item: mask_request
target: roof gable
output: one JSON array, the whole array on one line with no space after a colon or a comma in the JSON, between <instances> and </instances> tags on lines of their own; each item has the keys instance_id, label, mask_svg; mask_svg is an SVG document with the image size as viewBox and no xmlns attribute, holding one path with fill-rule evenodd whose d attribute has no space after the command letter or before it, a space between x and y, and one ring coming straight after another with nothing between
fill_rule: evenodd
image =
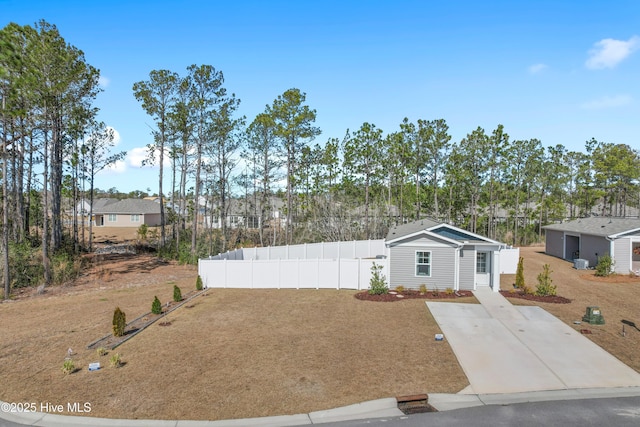
<instances>
[{"instance_id":1,"label":"roof gable","mask_svg":"<svg viewBox=\"0 0 640 427\"><path fill-rule=\"evenodd\" d=\"M436 237L453 244L468 243L482 243L501 244L501 243L474 233L467 231L446 223L438 222L429 219L425 219L391 228L386 239L387 244L411 238L427 233L430 238Z\"/></svg>"}]
</instances>

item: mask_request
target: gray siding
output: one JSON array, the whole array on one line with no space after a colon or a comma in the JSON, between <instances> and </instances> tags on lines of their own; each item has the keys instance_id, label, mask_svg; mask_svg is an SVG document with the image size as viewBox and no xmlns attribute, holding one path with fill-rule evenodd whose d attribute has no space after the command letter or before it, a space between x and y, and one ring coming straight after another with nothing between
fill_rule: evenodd
<instances>
[{"instance_id":1,"label":"gray siding","mask_svg":"<svg viewBox=\"0 0 640 427\"><path fill-rule=\"evenodd\" d=\"M461 251L463 255L459 258L460 262L459 290L474 290L475 281L476 261L476 249L468 249L466 248Z\"/></svg>"},{"instance_id":2,"label":"gray siding","mask_svg":"<svg viewBox=\"0 0 640 427\"><path fill-rule=\"evenodd\" d=\"M435 289L444 290L448 288L454 288L455 276L455 260L456 252L454 248L444 246L410 245L406 244L401 246L395 246L390 249L391 254L390 259L390 288L394 288L401 285L408 289L418 289L421 284L425 284L428 289ZM415 277L415 255L416 251L431 251L431 277ZM427 242L434 243L426 239L418 239Z\"/></svg>"},{"instance_id":3,"label":"gray siding","mask_svg":"<svg viewBox=\"0 0 640 427\"><path fill-rule=\"evenodd\" d=\"M614 240L614 258L615 256L614 268L615 272L621 274L628 274L632 269L630 264L631 260L631 242L629 238L622 238Z\"/></svg>"},{"instance_id":4,"label":"gray siding","mask_svg":"<svg viewBox=\"0 0 640 427\"><path fill-rule=\"evenodd\" d=\"M610 242L604 237L588 235L583 234L581 237L580 258L589 260L589 266L595 266L598 262L598 257L604 256L606 254L612 255L610 248Z\"/></svg>"},{"instance_id":5,"label":"gray siding","mask_svg":"<svg viewBox=\"0 0 640 427\"><path fill-rule=\"evenodd\" d=\"M546 230L546 248L545 250L547 254L558 257L559 258L563 258L563 246L564 248L563 232L555 230Z\"/></svg>"}]
</instances>

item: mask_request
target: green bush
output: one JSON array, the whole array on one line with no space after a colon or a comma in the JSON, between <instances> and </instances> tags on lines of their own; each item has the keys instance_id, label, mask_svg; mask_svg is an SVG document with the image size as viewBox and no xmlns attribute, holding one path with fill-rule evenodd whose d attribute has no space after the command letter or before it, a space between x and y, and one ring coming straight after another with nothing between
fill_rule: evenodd
<instances>
[{"instance_id":1,"label":"green bush","mask_svg":"<svg viewBox=\"0 0 640 427\"><path fill-rule=\"evenodd\" d=\"M538 296L555 296L557 292L556 291L556 287L552 283L550 265L548 264L544 264L542 273L537 276L538 283L535 294Z\"/></svg>"},{"instance_id":2,"label":"green bush","mask_svg":"<svg viewBox=\"0 0 640 427\"><path fill-rule=\"evenodd\" d=\"M114 312L113 319L113 335L117 337L123 336L125 331L126 323L126 317L125 312L121 311L119 307L117 307Z\"/></svg>"},{"instance_id":3,"label":"green bush","mask_svg":"<svg viewBox=\"0 0 640 427\"><path fill-rule=\"evenodd\" d=\"M201 277L198 275L196 282L196 290L199 291L203 289L203 283Z\"/></svg>"},{"instance_id":4,"label":"green bush","mask_svg":"<svg viewBox=\"0 0 640 427\"><path fill-rule=\"evenodd\" d=\"M148 229L148 225L146 224L142 224L138 227L137 232L138 237L139 235L140 240L145 240L147 239Z\"/></svg>"},{"instance_id":5,"label":"green bush","mask_svg":"<svg viewBox=\"0 0 640 427\"><path fill-rule=\"evenodd\" d=\"M613 260L609 254L605 254L604 256L598 258L598 262L595 268L596 272L595 271L595 276L604 277L609 276L612 272L612 268L614 264Z\"/></svg>"},{"instance_id":6,"label":"green bush","mask_svg":"<svg viewBox=\"0 0 640 427\"><path fill-rule=\"evenodd\" d=\"M386 277L382 273L383 266L373 263L371 270L370 288L368 292L373 295L386 294L388 293L388 287L386 281Z\"/></svg>"},{"instance_id":7,"label":"green bush","mask_svg":"<svg viewBox=\"0 0 640 427\"><path fill-rule=\"evenodd\" d=\"M178 302L182 301L182 297L181 290L177 285L174 285L173 292L173 300L176 302Z\"/></svg>"},{"instance_id":8,"label":"green bush","mask_svg":"<svg viewBox=\"0 0 640 427\"><path fill-rule=\"evenodd\" d=\"M155 296L152 304L151 311L154 314L161 314L162 312L162 308L161 303L157 296Z\"/></svg>"},{"instance_id":9,"label":"green bush","mask_svg":"<svg viewBox=\"0 0 640 427\"><path fill-rule=\"evenodd\" d=\"M113 367L117 368L121 366L122 366L122 362L121 357L119 353L116 353L112 355L110 359L110 365Z\"/></svg>"},{"instance_id":10,"label":"green bush","mask_svg":"<svg viewBox=\"0 0 640 427\"><path fill-rule=\"evenodd\" d=\"M515 288L524 288L525 286L523 261L524 261L523 257L519 257L516 274L515 283Z\"/></svg>"},{"instance_id":11,"label":"green bush","mask_svg":"<svg viewBox=\"0 0 640 427\"><path fill-rule=\"evenodd\" d=\"M68 374L75 372L75 365L72 359L65 359L62 369L63 373Z\"/></svg>"}]
</instances>

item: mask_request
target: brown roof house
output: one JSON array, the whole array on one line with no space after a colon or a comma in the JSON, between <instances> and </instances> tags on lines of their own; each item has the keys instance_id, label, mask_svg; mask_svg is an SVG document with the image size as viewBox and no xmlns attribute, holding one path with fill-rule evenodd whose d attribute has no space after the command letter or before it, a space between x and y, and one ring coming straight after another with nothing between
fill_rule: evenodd
<instances>
[{"instance_id":1,"label":"brown roof house","mask_svg":"<svg viewBox=\"0 0 640 427\"><path fill-rule=\"evenodd\" d=\"M154 201L141 199L125 199L104 204L94 205L93 213L94 223L97 226L114 227L138 227L143 224L150 226L156 226L160 225L160 204Z\"/></svg>"}]
</instances>

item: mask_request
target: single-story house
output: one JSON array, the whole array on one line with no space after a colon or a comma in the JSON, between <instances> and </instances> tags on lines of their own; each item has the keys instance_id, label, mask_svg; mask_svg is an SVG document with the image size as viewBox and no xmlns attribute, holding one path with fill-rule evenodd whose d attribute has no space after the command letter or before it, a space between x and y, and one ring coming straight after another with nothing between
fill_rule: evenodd
<instances>
[{"instance_id":1,"label":"single-story house","mask_svg":"<svg viewBox=\"0 0 640 427\"><path fill-rule=\"evenodd\" d=\"M394 288L401 285L408 289L417 289L424 284L429 289L444 291L448 288L455 290L475 290L480 287L488 287L499 292L501 272L514 274L519 254L518 249L508 248L505 244L456 227L449 224L426 219L391 228L385 240L389 253L389 287ZM504 254L504 266L501 267L501 258Z\"/></svg>"},{"instance_id":2,"label":"single-story house","mask_svg":"<svg viewBox=\"0 0 640 427\"><path fill-rule=\"evenodd\" d=\"M632 272L640 272L640 219L636 218L588 217L556 224L547 225L543 227L545 231L546 253L569 261L577 259L587 260L590 267L597 265L598 258L606 254L610 255L614 262L614 272L621 274L628 274Z\"/></svg>"},{"instance_id":3,"label":"single-story house","mask_svg":"<svg viewBox=\"0 0 640 427\"><path fill-rule=\"evenodd\" d=\"M98 226L113 227L138 227L143 224L150 226L157 226L161 224L160 217L160 204L154 201L141 199L125 199L117 201L98 205L94 204L93 215L94 225Z\"/></svg>"}]
</instances>

